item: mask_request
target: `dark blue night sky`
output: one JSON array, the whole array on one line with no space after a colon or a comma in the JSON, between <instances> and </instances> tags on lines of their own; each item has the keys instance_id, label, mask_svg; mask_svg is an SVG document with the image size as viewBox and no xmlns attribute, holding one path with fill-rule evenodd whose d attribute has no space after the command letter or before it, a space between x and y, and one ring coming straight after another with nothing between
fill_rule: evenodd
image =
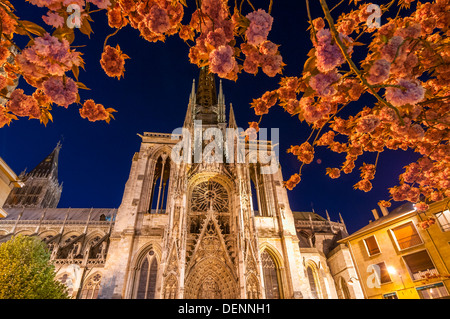
<instances>
[{"instance_id":1,"label":"dark blue night sky","mask_svg":"<svg viewBox=\"0 0 450 319\"><path fill-rule=\"evenodd\" d=\"M105 37L114 31L107 24L106 16L104 11L93 14L91 40L77 31L74 45L88 45L80 50L86 63L86 73L81 70L79 80L92 90L80 92L82 101L93 98L96 102L118 110L110 124L97 122L93 123L79 117L78 106L70 106L68 110L55 106L52 112L55 121L45 127L36 120L21 119L0 130L0 155L17 174L26 169L31 170L61 141L59 180L65 183L59 207L83 207L116 208L120 205L133 154L139 150L140 140L136 133L151 132L170 133L183 124L193 79L198 77L199 69L188 61L188 47L177 35L169 37L165 43L150 43L139 37L138 31L128 26L107 42L114 47L118 42L123 52L132 58L125 63L125 78L119 80L107 77L101 68L99 61ZM353 173L334 180L325 175L326 167L340 167L345 155L332 153L323 148L316 149L316 159L321 159L321 164L314 162L304 167L301 183L292 191L288 191L292 211L311 211L312 206L317 214L324 216L327 209L333 221L337 221L341 213L350 233L366 225L373 217L371 212L379 200L388 198L388 188L396 185L403 167L417 156L401 151L386 151L380 154L377 174L370 193L353 190L353 186L359 179L359 172L356 168ZM281 45L279 49L287 66L284 71L284 76L300 76L307 53L312 46L309 38L305 1L278 1L273 6L274 25L268 39ZM223 79L223 84L227 107L232 102L238 126L246 128L248 122L258 120L250 106L250 102L266 91L275 89L281 77L269 78L260 71L257 76L241 73L236 83ZM309 134L308 126L284 111L281 107L275 106L263 120L260 127L280 129L280 159L285 180L298 171L299 163L295 157L285 151L291 145L302 144ZM20 0L14 0L18 16L44 25L40 17L47 11ZM355 113L360 108L373 102L367 94L363 100L348 107L350 112ZM375 163L376 153L369 153L357 160L357 167L363 163ZM30 95L33 91L22 78L18 86ZM252 1L256 7L267 9L269 1ZM21 35L17 40L22 47L29 40ZM313 7L313 18L321 15L321 11ZM395 203L390 209L397 207L401 203Z\"/></svg>"}]
</instances>

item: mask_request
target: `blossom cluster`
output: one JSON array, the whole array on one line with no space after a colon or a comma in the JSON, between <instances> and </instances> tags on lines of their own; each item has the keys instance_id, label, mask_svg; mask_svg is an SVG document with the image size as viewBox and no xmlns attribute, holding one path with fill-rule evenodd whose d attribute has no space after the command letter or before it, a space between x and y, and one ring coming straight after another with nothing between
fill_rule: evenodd
<instances>
[{"instance_id":1,"label":"blossom cluster","mask_svg":"<svg viewBox=\"0 0 450 319\"><path fill-rule=\"evenodd\" d=\"M266 39L272 27L273 19L264 9L255 10L244 16L237 9L229 19L229 11L226 0L206 0L201 2L201 7L194 12L188 26L180 27L180 37L185 40L194 38L193 32L199 34L195 40L195 45L190 48L189 57L191 62L200 66L209 65L210 71L225 79L236 80L239 72L243 69L245 72L256 75L259 66L267 76L273 77L281 73L283 65L282 58L278 50L278 45ZM239 47L235 47L236 40L235 35L242 35L246 40ZM242 51L245 56L244 63L240 66L236 59Z\"/></svg>"},{"instance_id":2,"label":"blossom cluster","mask_svg":"<svg viewBox=\"0 0 450 319\"><path fill-rule=\"evenodd\" d=\"M101 58L100 63L103 69L108 76L112 77L116 77L120 80L120 77L124 75L124 71L125 59L130 58L125 54L123 54L121 50L119 44L114 48L108 45L104 49Z\"/></svg>"},{"instance_id":3,"label":"blossom cluster","mask_svg":"<svg viewBox=\"0 0 450 319\"><path fill-rule=\"evenodd\" d=\"M90 99L85 101L82 107L79 111L81 117L87 119L92 122L99 121L105 121L109 122L109 120L112 116L111 112L115 112L115 110L111 109L112 108L106 109L102 104L98 104L93 101L95 100Z\"/></svg>"},{"instance_id":4,"label":"blossom cluster","mask_svg":"<svg viewBox=\"0 0 450 319\"><path fill-rule=\"evenodd\" d=\"M49 77L54 76L61 77L75 66L79 66L83 63L79 52L76 52L70 48L69 42L65 39L61 40L47 33L45 35L35 38L33 45L24 49L21 53L16 56L15 61L26 81L31 85L40 88L45 80Z\"/></svg>"},{"instance_id":5,"label":"blossom cluster","mask_svg":"<svg viewBox=\"0 0 450 319\"><path fill-rule=\"evenodd\" d=\"M315 142L291 146L288 151L297 156L302 165L310 162L314 152L311 148L322 146L333 152L346 154L341 168L326 168L326 174L331 178L339 178L342 173L349 174L358 166L358 158L368 152L382 156L383 150L412 150L420 155L420 159L406 166L404 174L400 174L399 185L389 189L393 201L409 201L415 203L417 210L424 211L428 209L428 203L450 196L450 147L449 143L450 121L450 97L448 85L450 78L450 46L446 40L449 30L450 0L438 0L430 3L418 3L410 15L389 20L380 28L365 28L368 15L367 4L362 4L356 9L337 18L334 28L327 28L322 17L311 21L311 40L314 47L310 52L301 77L296 78L296 85L290 88L286 84L288 78L284 78L277 90L269 91L252 102L256 115L266 114L272 105L265 102L264 96L271 93L287 112L310 124L319 133L311 135ZM368 44L368 55L360 61L361 69L351 66L351 72L342 70L348 59L352 60L353 46L358 44L351 39L355 33L358 39L363 32L373 33L372 40ZM373 107L365 107L346 117L341 117L338 111L350 103L359 99L365 93L374 95L378 100ZM375 164L360 164L361 179L353 188L370 192L377 168ZM391 205L390 201L381 200L380 205L387 207ZM290 188L296 183L289 182Z\"/></svg>"}]
</instances>

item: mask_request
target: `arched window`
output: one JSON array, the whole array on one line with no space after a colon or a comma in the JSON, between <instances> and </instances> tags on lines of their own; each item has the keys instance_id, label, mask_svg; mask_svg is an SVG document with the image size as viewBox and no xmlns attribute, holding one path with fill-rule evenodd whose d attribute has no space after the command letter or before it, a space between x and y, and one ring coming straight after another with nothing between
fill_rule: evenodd
<instances>
[{"instance_id":1,"label":"arched window","mask_svg":"<svg viewBox=\"0 0 450 319\"><path fill-rule=\"evenodd\" d=\"M136 299L155 299L156 284L158 267L158 263L153 251L151 250L144 257L138 270L137 283L137 288Z\"/></svg>"},{"instance_id":2,"label":"arched window","mask_svg":"<svg viewBox=\"0 0 450 319\"><path fill-rule=\"evenodd\" d=\"M97 273L88 278L88 279L86 283L83 287L81 292L80 299L97 299L98 296L101 279L101 274Z\"/></svg>"},{"instance_id":3,"label":"arched window","mask_svg":"<svg viewBox=\"0 0 450 319\"><path fill-rule=\"evenodd\" d=\"M307 276L309 281L311 292L311 294L312 298L317 299L319 299L319 293L318 289L317 276L315 271L309 264L307 267Z\"/></svg>"},{"instance_id":4,"label":"arched window","mask_svg":"<svg viewBox=\"0 0 450 319\"><path fill-rule=\"evenodd\" d=\"M158 159L156 163L155 168L154 176L152 184L150 202L148 212L151 213L164 213L166 208L166 202L167 194L169 187L170 168L171 166L170 158L166 154L162 154Z\"/></svg>"},{"instance_id":5,"label":"arched window","mask_svg":"<svg viewBox=\"0 0 450 319\"><path fill-rule=\"evenodd\" d=\"M251 188L252 192L253 206L255 213L255 215L262 216L270 216L268 206L269 208L266 191L264 185L264 177L261 173L261 165L257 163L255 164L251 164L249 169L250 169Z\"/></svg>"},{"instance_id":6,"label":"arched window","mask_svg":"<svg viewBox=\"0 0 450 319\"><path fill-rule=\"evenodd\" d=\"M266 297L268 299L281 299L280 289L280 285L279 276L280 272L278 267L270 253L265 250L261 255L261 262L262 264L264 281Z\"/></svg>"}]
</instances>

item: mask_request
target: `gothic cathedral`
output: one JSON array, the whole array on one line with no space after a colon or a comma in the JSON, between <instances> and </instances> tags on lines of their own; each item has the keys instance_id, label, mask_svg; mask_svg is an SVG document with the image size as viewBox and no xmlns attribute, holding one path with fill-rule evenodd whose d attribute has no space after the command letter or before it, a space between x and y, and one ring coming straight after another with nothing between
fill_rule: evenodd
<instances>
[{"instance_id":1,"label":"gothic cathedral","mask_svg":"<svg viewBox=\"0 0 450 319\"><path fill-rule=\"evenodd\" d=\"M55 179L48 194L27 199L26 190L14 190L5 206L9 216L0 222L0 242L19 232L40 236L52 250L52 262L61 266L58 274L61 281L70 281L74 298L129 299L197 299L358 298L363 295L358 285L347 286L348 279L357 277L348 248L335 242L347 235L344 222L333 222L312 212L292 212L290 207L279 164L260 160L256 155L260 149L271 159L274 155L274 145L269 141L248 141L237 135L227 134L237 127L231 103L227 119L225 99L220 81L218 94L214 77L203 67L197 83L193 84L183 128L183 134L143 133L140 150L133 156L130 173L120 207L116 210L98 209L71 209L55 208L62 190ZM185 134L192 136L201 135L180 152L184 160L174 160L174 152ZM196 144L204 155L206 148L213 145L213 151L208 153L224 161L196 160L195 149ZM51 178L33 171L27 179L36 184L39 178L54 181L55 171ZM61 146L57 146L50 159L42 164L53 165ZM221 132L224 139L208 136L208 128ZM267 174L267 165L272 165L272 170ZM239 142L244 146L239 153Z\"/></svg>"}]
</instances>

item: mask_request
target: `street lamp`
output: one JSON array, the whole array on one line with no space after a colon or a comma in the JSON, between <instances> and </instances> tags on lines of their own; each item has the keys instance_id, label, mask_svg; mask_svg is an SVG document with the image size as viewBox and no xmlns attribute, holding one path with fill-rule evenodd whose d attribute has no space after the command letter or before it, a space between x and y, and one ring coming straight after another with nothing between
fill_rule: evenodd
<instances>
[{"instance_id":1,"label":"street lamp","mask_svg":"<svg viewBox=\"0 0 450 319\"><path fill-rule=\"evenodd\" d=\"M388 269L387 270L389 274L393 275L397 274L397 271L395 267L391 266L390 266L386 268ZM405 286L403 281L402 276L399 272L398 275L400 277L403 287L404 290L405 288Z\"/></svg>"},{"instance_id":2,"label":"street lamp","mask_svg":"<svg viewBox=\"0 0 450 319\"><path fill-rule=\"evenodd\" d=\"M389 274L394 275L397 273L396 269L392 266L391 266L387 267L387 269Z\"/></svg>"}]
</instances>

